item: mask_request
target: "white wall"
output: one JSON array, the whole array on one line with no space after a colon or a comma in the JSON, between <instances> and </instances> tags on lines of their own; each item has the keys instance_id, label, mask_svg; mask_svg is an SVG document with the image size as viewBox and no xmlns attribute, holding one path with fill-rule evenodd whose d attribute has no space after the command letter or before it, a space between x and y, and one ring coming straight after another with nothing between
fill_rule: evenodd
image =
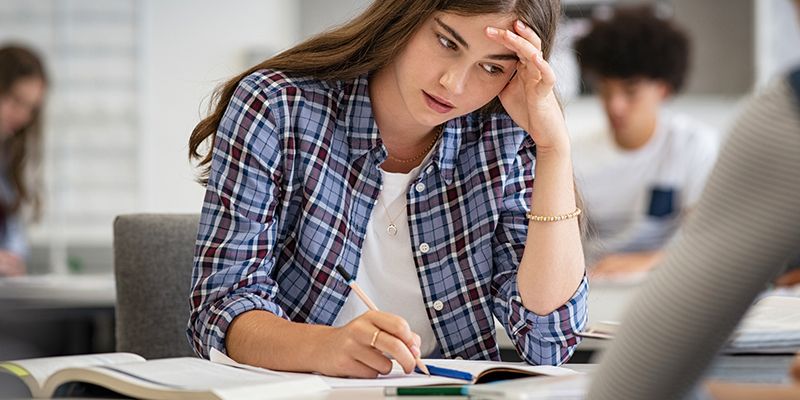
<instances>
[{"instance_id":1,"label":"white wall","mask_svg":"<svg viewBox=\"0 0 800 400\"><path fill-rule=\"evenodd\" d=\"M798 65L800 61L800 12L794 5L792 0L761 0L756 3L756 32L757 56L756 69L758 86L763 86L777 75L783 73L790 67Z\"/></svg>"},{"instance_id":2,"label":"white wall","mask_svg":"<svg viewBox=\"0 0 800 400\"><path fill-rule=\"evenodd\" d=\"M335 25L342 24L357 15L371 3L371 0L302 0L300 3L300 19L301 37L305 39L323 31Z\"/></svg>"},{"instance_id":3,"label":"white wall","mask_svg":"<svg viewBox=\"0 0 800 400\"><path fill-rule=\"evenodd\" d=\"M187 160L187 140L192 129L205 111L205 105L201 110L201 101L207 100L213 88L224 79L244 70L248 59L253 51L264 54L284 49L295 43L298 37L299 4L295 1L269 0L238 0L234 2L224 2L212 0L172 0L168 1L144 0L143 59L143 123L140 176L141 212L185 212L198 213L201 209L203 190L194 180L194 172Z\"/></svg>"},{"instance_id":4,"label":"white wall","mask_svg":"<svg viewBox=\"0 0 800 400\"><path fill-rule=\"evenodd\" d=\"M217 83L245 68L248 54L254 51L263 55L286 48L300 40L347 20L369 4L369 0L238 0L234 2L175 0L168 1L144 0L143 74L144 86L143 107L144 121L143 144L141 148L141 170L139 174L142 212L198 212L201 208L203 189L193 181L195 171L189 166L186 155L188 134L206 109L200 106ZM775 35L775 27L765 29L764 18L780 23L783 34L796 23L787 0L763 0L771 4L756 22L761 31L757 39L759 56L769 58L757 60L758 80L775 72L787 60L774 61L792 48L784 41L797 42L797 36ZM567 115L577 135L587 125L604 121L596 108L580 100ZM724 131L729 118L730 105L737 103L735 98L699 102L710 106L703 108L705 119ZM723 86L740 95L753 83L751 71L743 74L749 77L734 79L738 84ZM748 51L734 52L752 67L752 44L747 44ZM736 47L745 44L727 35L727 44ZM775 15L786 13L785 17L775 21ZM728 93L716 87L714 93ZM692 103L688 110L694 112L696 104ZM679 101L677 109L684 103Z\"/></svg>"}]
</instances>

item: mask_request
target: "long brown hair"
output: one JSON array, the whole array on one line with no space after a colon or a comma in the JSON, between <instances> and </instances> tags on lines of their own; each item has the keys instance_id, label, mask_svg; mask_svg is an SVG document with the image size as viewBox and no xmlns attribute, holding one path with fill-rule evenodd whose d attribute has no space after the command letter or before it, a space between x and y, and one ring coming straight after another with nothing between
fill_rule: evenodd
<instances>
[{"instance_id":1,"label":"long brown hair","mask_svg":"<svg viewBox=\"0 0 800 400\"><path fill-rule=\"evenodd\" d=\"M199 161L198 165L201 169L199 182L207 184L211 158L211 149L201 149L208 140L213 143L219 123L237 86L242 79L256 71L263 69L271 69L306 76L313 76L322 80L348 80L380 69L391 63L425 21L436 11L445 11L461 15L500 14L512 14L533 28L541 39L544 58L548 59L554 42L557 24L561 15L560 0L376 0L364 12L347 23L310 39L254 66L219 86L212 95L209 107L211 113L194 128L189 140L189 157ZM499 100L495 99L484 107L482 111L497 112L502 110Z\"/></svg>"},{"instance_id":2,"label":"long brown hair","mask_svg":"<svg viewBox=\"0 0 800 400\"><path fill-rule=\"evenodd\" d=\"M11 201L0 201L0 223L8 216L17 212L24 203L32 204L34 215L38 215L40 208L40 197L37 185L30 182L31 170L38 167L41 159L41 149L42 131L41 110L36 109L33 114L30 122L16 131L0 143L0 159L5 165L12 191ZM34 78L41 79L43 83L47 84L47 76L41 58L33 51L25 47L17 45L8 45L0 48L0 97L6 96L15 84L23 79Z\"/></svg>"}]
</instances>

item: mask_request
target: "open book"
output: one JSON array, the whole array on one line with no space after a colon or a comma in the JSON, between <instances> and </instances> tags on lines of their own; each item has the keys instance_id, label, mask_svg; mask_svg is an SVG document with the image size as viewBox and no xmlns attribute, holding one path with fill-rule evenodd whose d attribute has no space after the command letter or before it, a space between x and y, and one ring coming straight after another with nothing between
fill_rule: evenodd
<instances>
[{"instance_id":1,"label":"open book","mask_svg":"<svg viewBox=\"0 0 800 400\"><path fill-rule=\"evenodd\" d=\"M132 353L111 353L105 354L54 357L0 362L0 372L10 373L23 381L29 388L33 398L67 397L91 397L95 396L114 397L121 394L128 397L166 400L187 398L200 399L270 399L325 390L330 388L320 377L313 375L264 374L220 364L197 358L174 358L147 360Z\"/></svg>"},{"instance_id":2,"label":"open book","mask_svg":"<svg viewBox=\"0 0 800 400\"><path fill-rule=\"evenodd\" d=\"M375 379L341 378L322 376L323 381L332 388L424 386L425 385L442 385L446 384L457 385L484 383L516 378L538 376L557 376L578 375L579 373L569 368L550 366L534 366L522 363L462 360L422 359L426 365L460 371L472 375L472 380L459 379L442 376L429 376L419 373L405 374L400 366L395 361L393 369L389 374L380 376ZM210 355L212 361L222 364L234 366L255 372L266 373L276 373L273 371L238 363L215 349L212 349ZM281 372L280 374L305 376L307 374L298 374Z\"/></svg>"}]
</instances>

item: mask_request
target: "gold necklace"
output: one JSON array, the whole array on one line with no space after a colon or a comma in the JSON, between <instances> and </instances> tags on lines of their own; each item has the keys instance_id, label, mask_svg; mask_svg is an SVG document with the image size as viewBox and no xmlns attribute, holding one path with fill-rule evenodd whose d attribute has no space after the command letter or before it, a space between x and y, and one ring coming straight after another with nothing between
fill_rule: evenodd
<instances>
[{"instance_id":1,"label":"gold necklace","mask_svg":"<svg viewBox=\"0 0 800 400\"><path fill-rule=\"evenodd\" d=\"M418 160L426 155L433 147L438 140L444 128L444 124L442 124L436 132L433 139L429 144L423 151L412 158L406 159L401 159L393 156L387 152L387 157L391 160L396 162L405 164L413 162Z\"/></svg>"}]
</instances>

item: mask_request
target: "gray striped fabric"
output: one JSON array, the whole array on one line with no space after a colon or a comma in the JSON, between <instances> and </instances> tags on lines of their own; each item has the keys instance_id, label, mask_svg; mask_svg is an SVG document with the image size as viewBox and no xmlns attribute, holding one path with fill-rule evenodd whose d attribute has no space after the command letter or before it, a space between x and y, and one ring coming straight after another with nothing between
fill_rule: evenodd
<instances>
[{"instance_id":1,"label":"gray striped fabric","mask_svg":"<svg viewBox=\"0 0 800 400\"><path fill-rule=\"evenodd\" d=\"M736 122L701 199L682 230L669 245L664 263L654 271L633 300L623 319L623 326L612 347L604 355L589 391L588 399L674 399L686 396L758 293L778 274L786 261L800 250L800 108L786 80L775 82L760 95L751 99Z\"/></svg>"}]
</instances>

